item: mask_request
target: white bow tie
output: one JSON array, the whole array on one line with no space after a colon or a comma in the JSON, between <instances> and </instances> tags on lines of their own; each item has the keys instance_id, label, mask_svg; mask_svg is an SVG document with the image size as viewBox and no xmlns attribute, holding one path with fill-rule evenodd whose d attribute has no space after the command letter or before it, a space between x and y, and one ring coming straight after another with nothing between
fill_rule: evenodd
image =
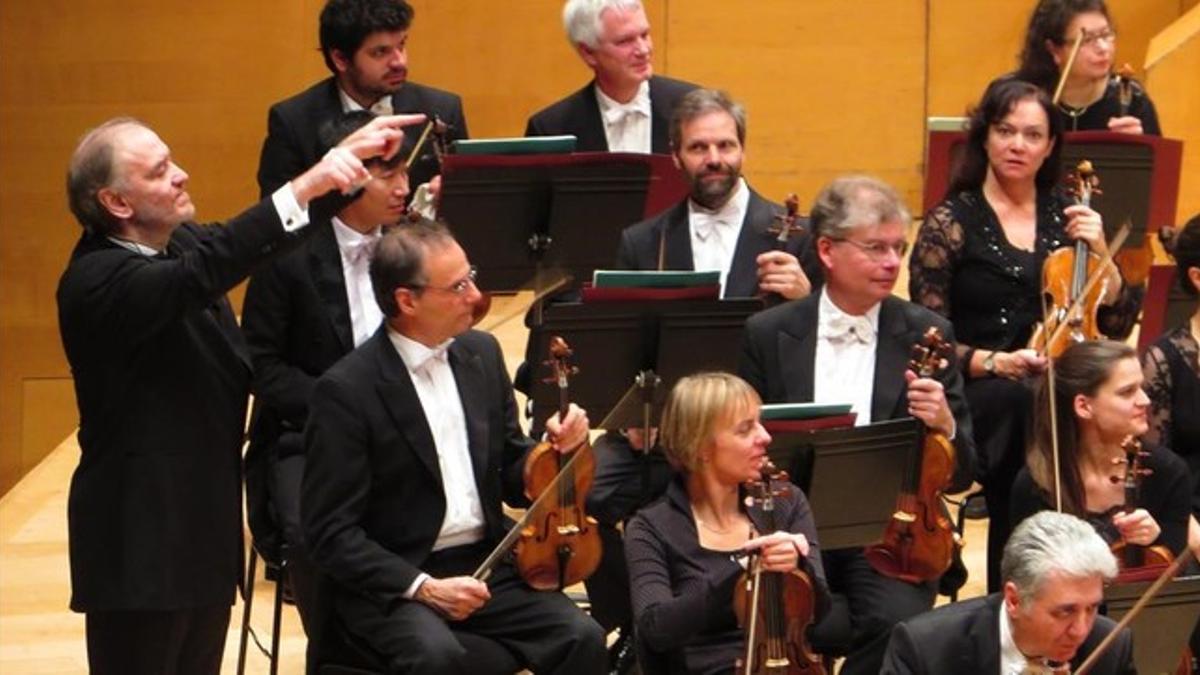
<instances>
[{"instance_id":1,"label":"white bow tie","mask_svg":"<svg viewBox=\"0 0 1200 675\"><path fill-rule=\"evenodd\" d=\"M609 101L609 106L602 112L606 125L611 126L626 122L632 116L650 117L650 102L648 97L637 96L627 103L622 104Z\"/></svg>"},{"instance_id":2,"label":"white bow tie","mask_svg":"<svg viewBox=\"0 0 1200 675\"><path fill-rule=\"evenodd\" d=\"M353 265L368 264L380 235L365 235L356 240L345 244L343 249L345 258Z\"/></svg>"},{"instance_id":3,"label":"white bow tie","mask_svg":"<svg viewBox=\"0 0 1200 675\"><path fill-rule=\"evenodd\" d=\"M875 331L869 319L865 316L851 316L844 313L822 318L819 329L819 337L825 338L834 343L849 343L855 341L864 344L869 344L874 337Z\"/></svg>"},{"instance_id":4,"label":"white bow tie","mask_svg":"<svg viewBox=\"0 0 1200 675\"><path fill-rule=\"evenodd\" d=\"M727 229L737 225L735 209L725 208L715 212L699 211L693 212L691 220L697 235L701 241L705 241L717 231L719 227ZM731 201L727 206L733 205Z\"/></svg>"},{"instance_id":5,"label":"white bow tie","mask_svg":"<svg viewBox=\"0 0 1200 675\"><path fill-rule=\"evenodd\" d=\"M390 115L394 114L392 99L391 95L385 95L369 107L369 111L377 115Z\"/></svg>"}]
</instances>

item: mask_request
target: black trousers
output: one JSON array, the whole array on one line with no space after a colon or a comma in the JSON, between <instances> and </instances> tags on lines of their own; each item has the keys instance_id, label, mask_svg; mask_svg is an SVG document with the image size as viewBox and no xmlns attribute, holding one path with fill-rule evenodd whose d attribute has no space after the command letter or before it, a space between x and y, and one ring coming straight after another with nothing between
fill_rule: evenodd
<instances>
[{"instance_id":1,"label":"black trousers","mask_svg":"<svg viewBox=\"0 0 1200 675\"><path fill-rule=\"evenodd\" d=\"M1004 548L1013 528L1010 516L1010 495L1013 482L1025 462L1025 452L1033 414L1033 391L1030 384L1000 378L970 379L964 389L972 415L972 421L979 462L979 481L983 487L988 507L987 582L988 593L1000 592L1000 564Z\"/></svg>"},{"instance_id":2,"label":"black trousers","mask_svg":"<svg viewBox=\"0 0 1200 675\"><path fill-rule=\"evenodd\" d=\"M200 608L166 611L111 611L86 613L86 635L88 651L89 670L92 675L205 675L219 674L231 609L228 603Z\"/></svg>"},{"instance_id":3,"label":"black trousers","mask_svg":"<svg viewBox=\"0 0 1200 675\"><path fill-rule=\"evenodd\" d=\"M852 629L851 649L840 671L842 675L878 675L881 669L884 654L893 626L897 623L933 608L936 591L933 583L912 584L880 575L868 563L861 548L822 551L822 559L830 591L847 597Z\"/></svg>"},{"instance_id":4,"label":"black trousers","mask_svg":"<svg viewBox=\"0 0 1200 675\"><path fill-rule=\"evenodd\" d=\"M535 591L529 588L509 564L501 564L488 582L491 598L485 605L463 621L449 621L424 604L415 601L399 600L386 609L364 598L343 593L337 594L337 609L347 629L367 643L386 660L390 673L478 673L480 667L451 631L470 633L494 640L511 652L523 666L539 674L585 675L606 673L608 661L602 628L561 593ZM487 553L475 545L435 553L422 568L428 573L439 578L469 574Z\"/></svg>"},{"instance_id":5,"label":"black trousers","mask_svg":"<svg viewBox=\"0 0 1200 675\"><path fill-rule=\"evenodd\" d=\"M662 453L656 449L647 455L633 449L625 437L615 432L607 432L596 440L593 445L596 467L594 482L586 502L587 512L598 520L602 547L601 561L596 571L585 582L594 618L606 631L633 625L628 573L624 553L622 536L617 527L645 504L653 501L663 494L671 478L671 470Z\"/></svg>"}]
</instances>

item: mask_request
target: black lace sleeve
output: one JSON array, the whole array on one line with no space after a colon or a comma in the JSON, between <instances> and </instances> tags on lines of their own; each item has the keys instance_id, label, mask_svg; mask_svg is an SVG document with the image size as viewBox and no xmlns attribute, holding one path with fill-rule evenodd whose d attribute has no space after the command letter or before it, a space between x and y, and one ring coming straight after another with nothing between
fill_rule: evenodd
<instances>
[{"instance_id":1,"label":"black lace sleeve","mask_svg":"<svg viewBox=\"0 0 1200 675\"><path fill-rule=\"evenodd\" d=\"M1142 358L1142 364L1144 379L1143 387L1150 400L1150 411L1149 428L1144 438L1147 442L1157 445L1163 445L1169 442L1171 435L1171 400L1172 380L1169 364L1161 346L1156 343L1148 348Z\"/></svg>"},{"instance_id":2,"label":"black lace sleeve","mask_svg":"<svg viewBox=\"0 0 1200 675\"><path fill-rule=\"evenodd\" d=\"M950 287L955 269L964 241L963 226L955 220L949 203L945 202L930 210L919 229L909 263L909 292L911 300L947 318L950 314Z\"/></svg>"},{"instance_id":3,"label":"black lace sleeve","mask_svg":"<svg viewBox=\"0 0 1200 675\"><path fill-rule=\"evenodd\" d=\"M920 226L909 262L909 292L911 300L948 319L951 311L950 288L964 243L964 228L954 217L953 210L948 200L931 209ZM957 348L960 358L970 348L958 343Z\"/></svg>"}]
</instances>

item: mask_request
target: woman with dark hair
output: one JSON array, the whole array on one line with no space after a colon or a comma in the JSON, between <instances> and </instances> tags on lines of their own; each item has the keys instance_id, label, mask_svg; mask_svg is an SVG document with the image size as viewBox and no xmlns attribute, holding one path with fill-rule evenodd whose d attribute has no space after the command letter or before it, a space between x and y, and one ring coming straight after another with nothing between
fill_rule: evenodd
<instances>
[{"instance_id":1,"label":"woman with dark hair","mask_svg":"<svg viewBox=\"0 0 1200 675\"><path fill-rule=\"evenodd\" d=\"M999 560L1009 532L1007 496L1013 479L1022 465L1032 392L1022 381L1043 371L1045 359L1027 346L1035 326L1042 318L1042 265L1048 254L1079 239L1087 242L1092 251L1102 255L1107 248L1100 214L1088 207L1071 204L1057 188L1061 125L1044 90L1008 75L992 82L969 119L964 153L944 201L929 212L918 233L910 262L910 299L948 318L954 327L974 429L974 436L989 515L988 575L990 592L999 591ZM1098 317L1102 333L1116 338L1128 334L1136 317L1140 297L1126 289L1110 286Z\"/></svg>"},{"instance_id":2,"label":"woman with dark hair","mask_svg":"<svg viewBox=\"0 0 1200 675\"><path fill-rule=\"evenodd\" d=\"M1120 100L1119 78L1113 74L1116 35L1104 0L1040 0L1030 19L1017 76L1035 84L1052 95L1078 36L1083 31L1083 40L1064 85L1058 106L1067 131L1108 130L1124 133L1162 135L1153 103L1140 84L1130 79L1131 101L1122 115Z\"/></svg>"},{"instance_id":3,"label":"woman with dark hair","mask_svg":"<svg viewBox=\"0 0 1200 675\"><path fill-rule=\"evenodd\" d=\"M1147 440L1168 446L1184 459L1196 484L1192 499L1192 511L1200 518L1200 364L1197 359L1200 354L1200 214L1188 221L1175 238L1173 254L1176 262L1176 275L1181 287L1186 294L1198 300L1196 309L1187 324L1173 329L1159 337L1143 356L1142 364L1146 382L1145 387L1151 401L1150 428L1146 435Z\"/></svg>"},{"instance_id":4,"label":"woman with dark hair","mask_svg":"<svg viewBox=\"0 0 1200 675\"><path fill-rule=\"evenodd\" d=\"M1037 511L1056 508L1058 488L1054 472L1055 428L1063 511L1090 521L1111 544L1119 541L1139 545L1164 545L1174 555L1186 545L1189 521L1191 484L1186 465L1178 456L1161 446L1145 443L1142 465L1148 471L1141 480L1138 504L1126 505L1124 484L1128 467L1123 442L1144 437L1149 427L1150 400L1142 389L1143 375L1135 350L1122 342L1095 340L1073 344L1055 360L1053 400L1047 376L1043 377L1038 391L1034 429L1025 466L1013 484L1011 517L1014 525ZM1052 404L1058 416L1054 426L1049 411Z\"/></svg>"},{"instance_id":5,"label":"woman with dark hair","mask_svg":"<svg viewBox=\"0 0 1200 675\"><path fill-rule=\"evenodd\" d=\"M785 490L775 501L776 532L765 535L765 513L745 503L742 484L759 479L770 437L759 421L760 398L746 382L728 373L702 373L682 378L672 390L664 407L659 438L669 461L679 472L662 499L637 513L626 527L625 542L635 623L643 654L643 672L684 673L733 673L735 661L742 654L743 638L732 608L734 588L744 569L746 552L759 550L765 571L788 572L798 569L806 571L814 586L819 617L829 602L812 513L803 493L789 483L774 486Z\"/></svg>"}]
</instances>

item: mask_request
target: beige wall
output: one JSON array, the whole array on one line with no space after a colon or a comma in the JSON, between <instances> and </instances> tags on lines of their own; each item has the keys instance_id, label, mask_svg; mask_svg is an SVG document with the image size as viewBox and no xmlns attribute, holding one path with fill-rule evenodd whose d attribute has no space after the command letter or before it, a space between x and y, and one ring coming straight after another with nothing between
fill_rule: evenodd
<instances>
[{"instance_id":1,"label":"beige wall","mask_svg":"<svg viewBox=\"0 0 1200 675\"><path fill-rule=\"evenodd\" d=\"M75 424L67 368L58 342L53 292L77 231L65 207L62 187L65 164L77 136L88 127L116 113L141 116L161 133L192 178L191 189L202 218L222 218L247 204L257 194L253 180L268 105L324 76L314 33L321 0L212 0L202 3L158 3L145 0L0 2L0 320L0 492L7 488ZM710 0L650 0L647 5L654 28L657 72L731 90L750 110L748 177L759 190L776 200L795 190L805 205L824 181L845 171L871 171L898 185L914 209L919 205L925 116L960 114L992 76L1012 68L1030 0L760 0L744 3ZM520 135L528 113L581 86L589 76L561 35L558 0L413 0L419 13L410 44L411 78L462 93L473 136ZM1139 66L1149 37L1197 0L1111 0L1120 33L1120 56ZM980 45L999 43L1004 48L981 54ZM1199 123L1171 118L1166 126Z\"/></svg>"}]
</instances>

